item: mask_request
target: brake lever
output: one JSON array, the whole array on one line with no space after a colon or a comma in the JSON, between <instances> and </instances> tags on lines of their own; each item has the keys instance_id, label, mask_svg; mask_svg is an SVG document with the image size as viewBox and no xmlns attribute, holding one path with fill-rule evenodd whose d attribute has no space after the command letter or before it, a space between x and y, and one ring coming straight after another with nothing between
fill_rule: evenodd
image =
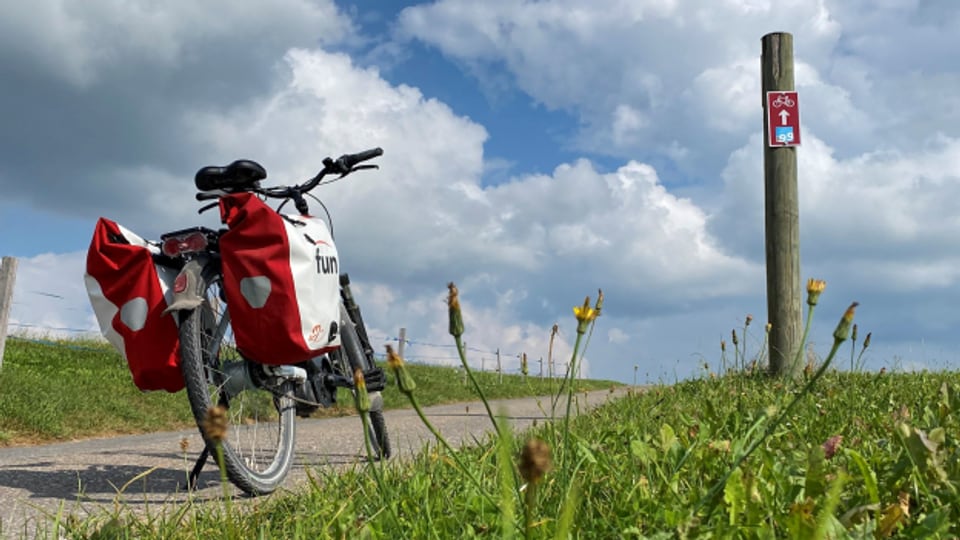
<instances>
[{"instance_id":1,"label":"brake lever","mask_svg":"<svg viewBox=\"0 0 960 540\"><path fill-rule=\"evenodd\" d=\"M351 170L351 172L359 170L370 169L379 169L379 166L374 164L368 164L364 165L358 165L354 166Z\"/></svg>"},{"instance_id":2,"label":"brake lever","mask_svg":"<svg viewBox=\"0 0 960 540\"><path fill-rule=\"evenodd\" d=\"M217 202L211 203L206 205L202 207L198 210L198 214L202 214L204 212L214 208L218 206L219 205L219 201Z\"/></svg>"}]
</instances>

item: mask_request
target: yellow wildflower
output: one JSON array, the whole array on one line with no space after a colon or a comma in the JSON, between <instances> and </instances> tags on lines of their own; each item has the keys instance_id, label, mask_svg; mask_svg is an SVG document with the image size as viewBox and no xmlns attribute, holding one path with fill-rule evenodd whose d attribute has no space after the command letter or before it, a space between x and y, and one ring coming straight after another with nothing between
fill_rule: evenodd
<instances>
[{"instance_id":1,"label":"yellow wildflower","mask_svg":"<svg viewBox=\"0 0 960 540\"><path fill-rule=\"evenodd\" d=\"M810 278L807 283L807 290L808 296L807 301L808 305L813 306L817 305L820 294L824 291L826 284L825 280L821 280Z\"/></svg>"},{"instance_id":2,"label":"yellow wildflower","mask_svg":"<svg viewBox=\"0 0 960 540\"><path fill-rule=\"evenodd\" d=\"M588 323L592 321L596 318L597 312L595 309L590 307L590 298L587 296L582 306L573 307L575 317L578 322L578 326L577 333L585 333Z\"/></svg>"}]
</instances>

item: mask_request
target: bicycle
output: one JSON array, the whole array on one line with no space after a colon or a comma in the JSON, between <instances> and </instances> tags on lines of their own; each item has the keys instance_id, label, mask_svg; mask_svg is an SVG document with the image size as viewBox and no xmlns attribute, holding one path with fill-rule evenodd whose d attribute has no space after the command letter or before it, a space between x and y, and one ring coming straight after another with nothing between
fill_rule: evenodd
<instances>
[{"instance_id":1,"label":"bicycle","mask_svg":"<svg viewBox=\"0 0 960 540\"><path fill-rule=\"evenodd\" d=\"M181 369L190 405L205 445L188 479L191 489L195 487L200 473L211 453L233 484L250 495L270 494L283 482L292 465L296 431L295 416L306 417L319 408L336 404L338 387L355 391L354 372L362 371L371 398L370 435L375 459L387 459L392 452L384 418L381 390L385 387L386 375L376 364L359 308L354 299L347 274L339 274L339 325L333 324L330 334L339 333L341 346L296 364L272 365L239 350L225 290L225 267L220 243L229 229L213 230L202 226L161 234L161 253L153 255L155 264L178 271L173 287L173 300L165 311L178 317ZM265 169L254 161L238 160L225 167L203 167L195 175L198 201L217 200L200 208L198 214L219 206L225 197L247 193L267 199L283 199L275 212L286 220L292 219L279 213L291 199L301 217L310 217L305 195L312 198L323 207L332 233L329 210L309 191L338 180L358 170L378 168L360 163L382 155L380 147L368 151L323 160L324 167L316 176L301 184L263 188L259 182L267 177ZM220 440L206 421L208 413L216 404L226 409L229 426L226 439ZM334 179L323 181L328 174L338 174Z\"/></svg>"}]
</instances>

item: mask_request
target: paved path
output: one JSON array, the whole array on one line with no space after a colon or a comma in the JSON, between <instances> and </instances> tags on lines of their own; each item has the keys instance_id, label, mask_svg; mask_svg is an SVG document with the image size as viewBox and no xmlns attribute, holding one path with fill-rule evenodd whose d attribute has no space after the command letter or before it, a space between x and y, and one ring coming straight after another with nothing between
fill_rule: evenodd
<instances>
[{"instance_id":1,"label":"paved path","mask_svg":"<svg viewBox=\"0 0 960 540\"><path fill-rule=\"evenodd\" d=\"M137 510L174 507L188 498L184 488L188 472L202 447L202 441L196 430L190 430L28 447L0 449L0 538L33 537L39 525L47 529L61 506L64 512L81 516L108 513L118 501ZM355 417L298 420L295 466L283 487L291 488L304 479L306 466L332 467L355 463L361 458L363 439L359 418ZM481 401L428 407L427 416L453 445L482 437L492 428ZM385 411L385 416L396 459L413 456L432 437L411 409ZM548 418L549 402L543 397L542 408L538 399L518 399L491 402L494 412L504 411L514 427L521 429ZM218 471L211 461L201 474L195 499L210 499L222 494ZM580 408L592 407L625 394L626 388L612 393L607 390L577 395ZM179 447L184 437L189 442L186 457Z\"/></svg>"}]
</instances>

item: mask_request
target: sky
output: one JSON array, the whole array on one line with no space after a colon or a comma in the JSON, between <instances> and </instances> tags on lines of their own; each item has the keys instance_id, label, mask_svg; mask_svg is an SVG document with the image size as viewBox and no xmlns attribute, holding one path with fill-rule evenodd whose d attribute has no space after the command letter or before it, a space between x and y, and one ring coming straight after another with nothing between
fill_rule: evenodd
<instances>
[{"instance_id":1,"label":"sky","mask_svg":"<svg viewBox=\"0 0 960 540\"><path fill-rule=\"evenodd\" d=\"M721 368L720 342L752 316L745 340L750 357L761 348L766 320L760 60L762 35L780 30L793 34L803 138L798 153L802 277L827 281L810 336L812 354L823 356L830 349L832 328L850 301L860 301L856 323L873 341L864 358L866 369L960 368L960 290L960 6L952 0L440 0L427 3L311 0L250 1L14 0L0 4L0 254L19 258L10 330L72 336L97 329L83 284L85 256L97 217L106 216L147 238L192 225L216 226L215 211L198 217L192 177L198 168L248 158L265 165L268 185L303 181L320 169L322 158L381 146L380 171L359 173L316 192L330 209L342 269L349 272L371 336L378 349L406 328L410 361L454 364L443 301L448 280L460 286L472 363L489 369L499 348L504 371L517 371L517 355L526 351L534 374L547 354L552 324L561 328L553 354L559 367L567 360L577 333L571 308L602 287L606 300L586 352L583 375L625 381L671 382ZM848 348L837 366L850 367Z\"/></svg>"}]
</instances>

